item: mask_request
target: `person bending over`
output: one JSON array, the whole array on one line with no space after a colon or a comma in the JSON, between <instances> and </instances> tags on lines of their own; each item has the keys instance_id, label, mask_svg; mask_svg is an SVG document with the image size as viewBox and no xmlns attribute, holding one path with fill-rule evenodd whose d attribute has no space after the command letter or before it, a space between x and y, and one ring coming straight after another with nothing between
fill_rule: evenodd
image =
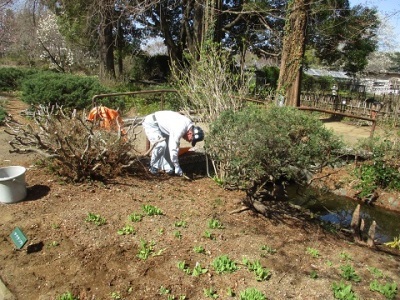
<instances>
[{"instance_id":1,"label":"person bending over","mask_svg":"<svg viewBox=\"0 0 400 300\"><path fill-rule=\"evenodd\" d=\"M193 147L200 141L204 140L204 131L199 127L194 125L190 119L180 113L172 111L158 111L145 117L145 118L142 124L146 135L152 145L157 143L152 150L149 171L155 175L161 170L170 175L176 174L174 175L182 176L183 172L180 166L178 156L180 141L181 138L191 143Z\"/></svg>"}]
</instances>

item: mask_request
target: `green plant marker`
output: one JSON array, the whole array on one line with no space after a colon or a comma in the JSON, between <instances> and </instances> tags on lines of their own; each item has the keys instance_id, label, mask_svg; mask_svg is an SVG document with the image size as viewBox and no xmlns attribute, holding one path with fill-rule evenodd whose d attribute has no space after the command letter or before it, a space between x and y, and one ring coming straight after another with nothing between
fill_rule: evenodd
<instances>
[{"instance_id":1,"label":"green plant marker","mask_svg":"<svg viewBox=\"0 0 400 300\"><path fill-rule=\"evenodd\" d=\"M17 248L20 249L23 247L28 240L27 238L19 227L16 227L12 232L10 235L10 237Z\"/></svg>"}]
</instances>

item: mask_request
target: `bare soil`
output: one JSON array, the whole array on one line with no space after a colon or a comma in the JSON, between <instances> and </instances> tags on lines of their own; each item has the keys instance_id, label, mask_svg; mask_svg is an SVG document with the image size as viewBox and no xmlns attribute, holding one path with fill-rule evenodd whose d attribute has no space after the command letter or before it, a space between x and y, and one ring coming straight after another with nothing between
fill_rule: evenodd
<instances>
[{"instance_id":1,"label":"bare soil","mask_svg":"<svg viewBox=\"0 0 400 300\"><path fill-rule=\"evenodd\" d=\"M239 299L240 292L252 286L263 292L268 299L333 299L332 284L342 281L351 285L359 299L385 299L384 295L370 290L369 285L375 279L373 269L382 270L384 277L378 280L383 283L392 282L400 283L400 252L379 244L375 249L353 243L352 238L342 233L327 233L315 220L283 203L271 203L271 213L266 217L248 210L240 213L230 213L241 207L242 192L223 190L210 177L196 173L192 181L176 177L162 176L129 176L118 178L107 183L68 184L35 164L38 158L33 155L9 155L8 135L1 130L0 135L0 166L21 165L27 168L26 176L28 195L25 200L14 204L0 204L0 278L13 296L6 299L55 299L68 291L82 299L176 299L207 299L203 290L212 288L219 295L219 299ZM218 274L212 265L214 260L221 255L226 255L237 263L239 269L233 273ZM243 258L260 262L263 267L268 269L271 275L267 280L257 281L255 274L242 263ZM15 227L20 227L28 238L28 243L18 251L9 236ZM343 279L341 267L350 264L361 279L360 283ZM192 270L197 265L208 270L205 274L194 276L178 269L178 262L184 262ZM19 100L12 99L7 102L9 112L17 115L23 106ZM106 219L106 224L99 226L85 220L90 212ZM143 205L151 205L160 209L163 215L148 216L144 214ZM147 259L142 259L138 256L145 241L152 249ZM116 232L130 224L135 230L134 234L120 235ZM210 220L219 220L224 228L211 229L208 224ZM144 215L140 222L132 222L128 216L135 213ZM204 247L204 253L195 252L194 247ZM228 288L235 293L235 298L227 295ZM319 253L315 258L311 254L313 249ZM169 290L169 294L165 293L163 287Z\"/></svg>"}]
</instances>

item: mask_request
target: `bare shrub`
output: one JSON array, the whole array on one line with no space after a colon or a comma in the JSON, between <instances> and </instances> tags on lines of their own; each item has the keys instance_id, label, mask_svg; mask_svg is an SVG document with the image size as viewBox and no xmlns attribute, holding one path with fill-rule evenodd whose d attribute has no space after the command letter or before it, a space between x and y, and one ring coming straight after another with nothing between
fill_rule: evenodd
<instances>
[{"instance_id":1,"label":"bare shrub","mask_svg":"<svg viewBox=\"0 0 400 300\"><path fill-rule=\"evenodd\" d=\"M173 65L172 70L172 76L181 100L182 109L188 112L195 110L203 121L207 122L211 122L217 118L222 112L229 109L234 110L239 110L242 106L243 102L242 98L248 94L249 85L245 75L232 72L235 65L228 52L220 48L217 44L207 42L203 49L195 56L188 55L186 58L188 63L185 66Z\"/></svg>"},{"instance_id":2,"label":"bare shrub","mask_svg":"<svg viewBox=\"0 0 400 300\"><path fill-rule=\"evenodd\" d=\"M130 126L127 135L123 137L120 131L109 131L100 129L97 123L88 123L85 111L79 113L75 111L68 113L64 111L62 107L50 107L40 106L33 114L33 121L28 124L20 124L11 117L5 121L8 129L4 131L14 138L9 142L12 148L9 152L21 153L34 152L45 158L45 162L59 175L75 182L79 182L89 179L102 180L120 175L128 167L134 167L138 161L135 152L136 129L137 125Z\"/></svg>"}]
</instances>

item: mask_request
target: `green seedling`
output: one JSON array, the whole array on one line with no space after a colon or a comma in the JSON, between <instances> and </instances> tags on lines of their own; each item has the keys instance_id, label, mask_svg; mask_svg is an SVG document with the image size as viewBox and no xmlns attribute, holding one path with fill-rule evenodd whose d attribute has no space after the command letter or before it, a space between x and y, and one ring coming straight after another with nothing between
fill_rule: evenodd
<instances>
[{"instance_id":1,"label":"green seedling","mask_svg":"<svg viewBox=\"0 0 400 300\"><path fill-rule=\"evenodd\" d=\"M145 260L154 252L154 247L155 243L153 241L149 243L150 242L147 242L142 239L141 240L140 245L140 249L138 254L137 255L140 259Z\"/></svg>"},{"instance_id":2,"label":"green seedling","mask_svg":"<svg viewBox=\"0 0 400 300\"><path fill-rule=\"evenodd\" d=\"M357 300L357 298L355 294L352 289L352 285L351 284L347 285L345 283L341 282L339 283L333 283L332 288L334 294L334 298L336 299L343 300Z\"/></svg>"},{"instance_id":3,"label":"green seedling","mask_svg":"<svg viewBox=\"0 0 400 300\"><path fill-rule=\"evenodd\" d=\"M214 235L210 232L209 231L205 231L204 233L204 237L209 238L207 239L215 240L215 239Z\"/></svg>"},{"instance_id":4,"label":"green seedling","mask_svg":"<svg viewBox=\"0 0 400 300\"><path fill-rule=\"evenodd\" d=\"M218 185L222 186L223 185L225 181L224 180L219 178L220 177L214 176L212 177L214 178L212 178L214 182Z\"/></svg>"},{"instance_id":5,"label":"green seedling","mask_svg":"<svg viewBox=\"0 0 400 300\"><path fill-rule=\"evenodd\" d=\"M243 264L245 264L249 271L252 271L256 276L256 280L259 281L264 281L269 279L271 275L271 273L269 269L265 268L262 267L261 264L258 260L253 262L252 262L246 258L243 258Z\"/></svg>"},{"instance_id":6,"label":"green seedling","mask_svg":"<svg viewBox=\"0 0 400 300\"><path fill-rule=\"evenodd\" d=\"M166 295L171 293L171 291L165 287L163 286L161 286L159 290L160 295Z\"/></svg>"},{"instance_id":7,"label":"green seedling","mask_svg":"<svg viewBox=\"0 0 400 300\"><path fill-rule=\"evenodd\" d=\"M167 300L176 300L177 298L173 295L168 295ZM186 296L184 295L180 295L178 299L179 300L185 300L186 298Z\"/></svg>"},{"instance_id":8,"label":"green seedling","mask_svg":"<svg viewBox=\"0 0 400 300\"><path fill-rule=\"evenodd\" d=\"M223 229L224 227L220 221L216 219L212 219L208 221L208 228L213 229Z\"/></svg>"},{"instance_id":9,"label":"green seedling","mask_svg":"<svg viewBox=\"0 0 400 300\"><path fill-rule=\"evenodd\" d=\"M343 260L347 261L351 261L352 259L350 255L344 252L341 252L340 254L340 258Z\"/></svg>"},{"instance_id":10,"label":"green seedling","mask_svg":"<svg viewBox=\"0 0 400 300\"><path fill-rule=\"evenodd\" d=\"M380 293L386 297L386 299L395 299L397 294L397 285L395 282L391 283L382 284L380 283L376 280L375 280L370 283L370 289L371 291L375 291Z\"/></svg>"},{"instance_id":11,"label":"green seedling","mask_svg":"<svg viewBox=\"0 0 400 300\"><path fill-rule=\"evenodd\" d=\"M331 267L333 265L332 261L328 260L327 259L326 264L327 266Z\"/></svg>"},{"instance_id":12,"label":"green seedling","mask_svg":"<svg viewBox=\"0 0 400 300\"><path fill-rule=\"evenodd\" d=\"M208 269L204 268L201 267L200 263L197 262L193 270L191 270L185 261L179 261L177 265L179 269L185 272L186 274L194 276L199 276L208 272Z\"/></svg>"},{"instance_id":13,"label":"green seedling","mask_svg":"<svg viewBox=\"0 0 400 300\"><path fill-rule=\"evenodd\" d=\"M186 228L187 226L187 222L185 221L179 221L175 222L175 227L181 227Z\"/></svg>"},{"instance_id":14,"label":"green seedling","mask_svg":"<svg viewBox=\"0 0 400 300\"><path fill-rule=\"evenodd\" d=\"M59 246L59 243L57 241L53 241L49 243L48 246L49 247L54 247Z\"/></svg>"},{"instance_id":15,"label":"green seedling","mask_svg":"<svg viewBox=\"0 0 400 300\"><path fill-rule=\"evenodd\" d=\"M177 265L179 270L181 270L185 272L186 274L190 274L191 272L191 271L189 267L186 263L185 261L179 261Z\"/></svg>"},{"instance_id":16,"label":"green seedling","mask_svg":"<svg viewBox=\"0 0 400 300\"><path fill-rule=\"evenodd\" d=\"M375 278L383 278L384 276L383 272L379 269L374 267L368 267L368 269L370 272L374 277Z\"/></svg>"},{"instance_id":17,"label":"green seedling","mask_svg":"<svg viewBox=\"0 0 400 300\"><path fill-rule=\"evenodd\" d=\"M160 228L158 231L159 236L160 235L163 235L164 233L164 228Z\"/></svg>"},{"instance_id":18,"label":"green seedling","mask_svg":"<svg viewBox=\"0 0 400 300\"><path fill-rule=\"evenodd\" d=\"M178 231L174 231L174 236L179 239L183 238L182 237L182 236L181 232L177 230Z\"/></svg>"},{"instance_id":19,"label":"green seedling","mask_svg":"<svg viewBox=\"0 0 400 300\"><path fill-rule=\"evenodd\" d=\"M351 265L347 264L345 265L343 265L340 267L342 271L342 275L341 273L342 278L343 278L349 281L360 282L361 280L361 278L356 273L354 269Z\"/></svg>"},{"instance_id":20,"label":"green seedling","mask_svg":"<svg viewBox=\"0 0 400 300\"><path fill-rule=\"evenodd\" d=\"M260 291L254 288L248 288L241 292L240 293L240 300L265 300L267 299L265 295Z\"/></svg>"},{"instance_id":21,"label":"green seedling","mask_svg":"<svg viewBox=\"0 0 400 300\"><path fill-rule=\"evenodd\" d=\"M130 225L127 225L125 226L121 229L116 232L120 235L125 235L134 234L135 232L134 228Z\"/></svg>"},{"instance_id":22,"label":"green seedling","mask_svg":"<svg viewBox=\"0 0 400 300\"><path fill-rule=\"evenodd\" d=\"M205 248L202 246L195 246L193 250L195 251L193 252L199 253L203 253L204 255L205 251Z\"/></svg>"},{"instance_id":23,"label":"green seedling","mask_svg":"<svg viewBox=\"0 0 400 300\"><path fill-rule=\"evenodd\" d=\"M51 228L54 229L60 229L60 225L58 224L51 224Z\"/></svg>"},{"instance_id":24,"label":"green seedling","mask_svg":"<svg viewBox=\"0 0 400 300\"><path fill-rule=\"evenodd\" d=\"M308 247L306 251L306 253L311 255L314 258L318 258L320 255L318 250L313 248Z\"/></svg>"},{"instance_id":25,"label":"green seedling","mask_svg":"<svg viewBox=\"0 0 400 300\"><path fill-rule=\"evenodd\" d=\"M119 292L112 292L111 297L111 298L115 300L119 300L122 299L122 298Z\"/></svg>"},{"instance_id":26,"label":"green seedling","mask_svg":"<svg viewBox=\"0 0 400 300\"><path fill-rule=\"evenodd\" d=\"M79 300L79 298L74 296L71 292L67 292L65 293L55 299L59 300Z\"/></svg>"},{"instance_id":27,"label":"green seedling","mask_svg":"<svg viewBox=\"0 0 400 300\"><path fill-rule=\"evenodd\" d=\"M204 268L201 267L200 263L197 262L194 268L193 267L192 276L199 276L208 272L208 269Z\"/></svg>"},{"instance_id":28,"label":"green seedling","mask_svg":"<svg viewBox=\"0 0 400 300\"><path fill-rule=\"evenodd\" d=\"M135 222L140 222L142 220L143 216L142 214L134 213L133 213L128 216L128 217L130 221Z\"/></svg>"},{"instance_id":29,"label":"green seedling","mask_svg":"<svg viewBox=\"0 0 400 300\"><path fill-rule=\"evenodd\" d=\"M229 287L230 288L228 288L226 293L228 297L235 297L236 295L233 289Z\"/></svg>"},{"instance_id":30,"label":"green seedling","mask_svg":"<svg viewBox=\"0 0 400 300\"><path fill-rule=\"evenodd\" d=\"M236 265L237 264L226 255L222 255L214 259L214 260L212 263L212 265L215 271L219 274L226 273L230 273L234 272L239 269L238 268Z\"/></svg>"},{"instance_id":31,"label":"green seedling","mask_svg":"<svg viewBox=\"0 0 400 300\"><path fill-rule=\"evenodd\" d=\"M313 269L310 273L310 278L315 279L319 278L318 277L318 275L316 271L314 270Z\"/></svg>"},{"instance_id":32,"label":"green seedling","mask_svg":"<svg viewBox=\"0 0 400 300\"><path fill-rule=\"evenodd\" d=\"M202 291L204 291L204 295L208 298L217 299L219 297L216 291L211 287L212 288L206 288Z\"/></svg>"},{"instance_id":33,"label":"green seedling","mask_svg":"<svg viewBox=\"0 0 400 300\"><path fill-rule=\"evenodd\" d=\"M262 251L266 251L269 254L274 254L278 251L277 250L271 247L266 245L262 245L261 248Z\"/></svg>"},{"instance_id":34,"label":"green seedling","mask_svg":"<svg viewBox=\"0 0 400 300\"><path fill-rule=\"evenodd\" d=\"M94 225L101 226L106 224L106 219L102 217L98 214L94 214L89 212L87 218L85 219L88 223L89 222L96 224Z\"/></svg>"},{"instance_id":35,"label":"green seedling","mask_svg":"<svg viewBox=\"0 0 400 300\"><path fill-rule=\"evenodd\" d=\"M152 205L143 205L142 208L143 210L148 216L161 215L163 214L162 211L158 208Z\"/></svg>"}]
</instances>

